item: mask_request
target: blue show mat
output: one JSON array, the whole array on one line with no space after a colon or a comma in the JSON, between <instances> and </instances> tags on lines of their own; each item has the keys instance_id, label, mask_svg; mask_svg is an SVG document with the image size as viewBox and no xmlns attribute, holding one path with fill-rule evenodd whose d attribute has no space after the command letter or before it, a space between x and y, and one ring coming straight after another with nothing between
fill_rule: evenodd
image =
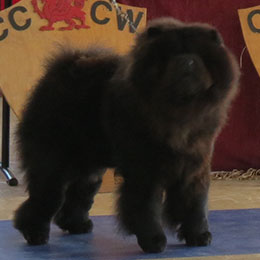
<instances>
[{"instance_id":1,"label":"blue show mat","mask_svg":"<svg viewBox=\"0 0 260 260\"><path fill-rule=\"evenodd\" d=\"M117 232L117 226L115 217L111 216L98 216L92 217L94 224L94 228L93 233L81 235L69 235L64 233L54 225L52 225L49 244L41 246L28 246L20 233L13 228L11 221L0 221L0 259L17 260L35 260L39 259L64 260L69 260L73 259L80 260L124 260L155 259L202 256L230 255L239 254L253 254L260 253L260 209L251 209L247 210L235 210L211 211L209 215L210 222L213 239L211 246L205 247L187 247L176 239L176 235L173 235L167 232L168 240L168 245L164 253L156 254L144 254L137 245L135 236L126 237Z\"/></svg>"}]
</instances>

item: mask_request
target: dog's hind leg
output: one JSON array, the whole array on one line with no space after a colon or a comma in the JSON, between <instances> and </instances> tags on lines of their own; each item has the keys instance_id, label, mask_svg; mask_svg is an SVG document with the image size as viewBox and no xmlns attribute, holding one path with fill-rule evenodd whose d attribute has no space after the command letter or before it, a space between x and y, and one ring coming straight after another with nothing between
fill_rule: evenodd
<instances>
[{"instance_id":1,"label":"dog's hind leg","mask_svg":"<svg viewBox=\"0 0 260 260\"><path fill-rule=\"evenodd\" d=\"M165 192L165 198L163 210L163 217L166 223L170 228L175 230L183 221L185 214L185 206L183 200L183 194L181 184L181 183L177 181L167 186Z\"/></svg>"},{"instance_id":2,"label":"dog's hind leg","mask_svg":"<svg viewBox=\"0 0 260 260\"><path fill-rule=\"evenodd\" d=\"M42 168L38 167L35 170L31 169L26 172L31 176L28 180L28 186L29 198L19 207L15 213L14 226L22 233L24 237L30 245L38 245L47 243L49 236L50 226L50 222L53 216L61 205L63 200L63 196L65 187L65 183L62 178L61 175L57 175L55 170L49 167L48 172ZM30 171L37 172L37 174L34 174Z\"/></svg>"},{"instance_id":3,"label":"dog's hind leg","mask_svg":"<svg viewBox=\"0 0 260 260\"><path fill-rule=\"evenodd\" d=\"M88 233L92 231L93 226L92 222L89 218L89 214L88 213L93 203L93 200L101 185L102 181L102 177L105 170L101 170L97 171L91 175L81 175L78 179L73 181L69 186L66 192L65 197L65 201L61 209L59 210L54 219L55 223L62 229L72 234Z\"/></svg>"}]
</instances>

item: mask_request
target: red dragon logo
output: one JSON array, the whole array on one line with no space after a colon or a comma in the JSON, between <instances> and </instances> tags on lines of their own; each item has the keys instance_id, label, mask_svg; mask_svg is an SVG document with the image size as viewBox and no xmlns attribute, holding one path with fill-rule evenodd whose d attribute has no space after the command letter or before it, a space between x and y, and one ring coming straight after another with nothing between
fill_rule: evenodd
<instances>
[{"instance_id":1,"label":"red dragon logo","mask_svg":"<svg viewBox=\"0 0 260 260\"><path fill-rule=\"evenodd\" d=\"M32 0L32 4L34 8L34 12L36 12L42 19L46 19L48 21L48 25L40 27L40 31L45 31L54 30L53 24L59 21L65 21L69 26L59 28L59 30L68 30L85 28L87 29L91 27L85 24L85 17L86 13L82 10L84 6L86 0L41 0L43 6L41 11L39 7L37 0ZM76 24L75 20L79 20L81 24Z\"/></svg>"}]
</instances>

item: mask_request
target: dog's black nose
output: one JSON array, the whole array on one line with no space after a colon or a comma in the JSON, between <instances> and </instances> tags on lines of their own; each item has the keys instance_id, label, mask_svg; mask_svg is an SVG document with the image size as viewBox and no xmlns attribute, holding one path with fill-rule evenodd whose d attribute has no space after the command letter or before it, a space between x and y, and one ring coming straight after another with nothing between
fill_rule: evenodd
<instances>
[{"instance_id":1,"label":"dog's black nose","mask_svg":"<svg viewBox=\"0 0 260 260\"><path fill-rule=\"evenodd\" d=\"M178 67L179 65L179 68L188 72L193 72L198 69L198 68L202 66L203 63L199 57L195 55L190 54L186 55L181 55L177 57L176 58L176 62Z\"/></svg>"}]
</instances>

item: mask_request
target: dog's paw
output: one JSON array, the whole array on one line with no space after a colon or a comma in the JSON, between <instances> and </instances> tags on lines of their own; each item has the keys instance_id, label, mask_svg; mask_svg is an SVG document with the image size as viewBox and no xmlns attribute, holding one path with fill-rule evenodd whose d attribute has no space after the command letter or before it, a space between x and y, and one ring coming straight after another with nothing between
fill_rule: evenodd
<instances>
[{"instance_id":1,"label":"dog's paw","mask_svg":"<svg viewBox=\"0 0 260 260\"><path fill-rule=\"evenodd\" d=\"M41 224L39 222L37 226L35 223L30 225L30 223L21 223L15 222L14 225L14 227L20 231L29 245L42 245L47 243L49 239L50 226L49 223Z\"/></svg>"},{"instance_id":2,"label":"dog's paw","mask_svg":"<svg viewBox=\"0 0 260 260\"><path fill-rule=\"evenodd\" d=\"M50 227L50 222L42 217L32 206L29 201L26 201L26 202L22 204L18 210L15 213L13 224L15 228L19 230L30 245L40 245L48 243Z\"/></svg>"},{"instance_id":3,"label":"dog's paw","mask_svg":"<svg viewBox=\"0 0 260 260\"><path fill-rule=\"evenodd\" d=\"M80 223L73 224L65 226L61 229L65 230L63 231L67 231L71 234L79 234L88 233L92 232L93 228L93 224L91 220L89 218L87 221Z\"/></svg>"},{"instance_id":4,"label":"dog's paw","mask_svg":"<svg viewBox=\"0 0 260 260\"><path fill-rule=\"evenodd\" d=\"M154 234L156 235L141 237L137 237L139 246L141 247L144 252L149 253L158 253L163 252L165 248L167 243L167 239L165 235L163 234Z\"/></svg>"},{"instance_id":5,"label":"dog's paw","mask_svg":"<svg viewBox=\"0 0 260 260\"><path fill-rule=\"evenodd\" d=\"M62 214L58 214L55 218L54 221L63 231L67 231L71 234L77 234L90 233L93 229L93 222L89 219L83 219L85 220L79 219L67 218L66 216Z\"/></svg>"},{"instance_id":6,"label":"dog's paw","mask_svg":"<svg viewBox=\"0 0 260 260\"><path fill-rule=\"evenodd\" d=\"M47 244L49 239L49 230L36 231L34 230L25 230L21 231L20 229L20 231L23 235L29 245L40 245Z\"/></svg>"},{"instance_id":7,"label":"dog's paw","mask_svg":"<svg viewBox=\"0 0 260 260\"><path fill-rule=\"evenodd\" d=\"M206 246L210 245L212 240L212 236L210 232L208 231L198 234L188 234L184 236L184 238L186 242L187 246Z\"/></svg>"}]
</instances>

